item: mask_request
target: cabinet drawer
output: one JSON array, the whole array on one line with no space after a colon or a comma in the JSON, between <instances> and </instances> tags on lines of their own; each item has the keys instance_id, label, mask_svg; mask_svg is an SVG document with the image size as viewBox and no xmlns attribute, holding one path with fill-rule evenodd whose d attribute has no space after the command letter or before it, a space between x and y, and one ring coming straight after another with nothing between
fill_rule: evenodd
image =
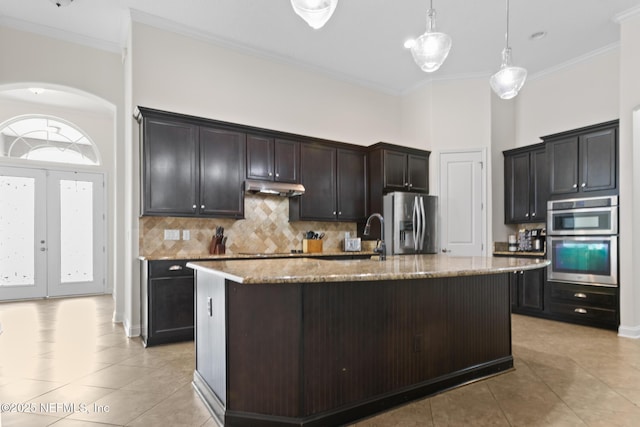
<instances>
[{"instance_id":1,"label":"cabinet drawer","mask_svg":"<svg viewBox=\"0 0 640 427\"><path fill-rule=\"evenodd\" d=\"M574 319L581 319L595 321L602 323L615 324L617 320L616 310L592 307L587 305L572 304L550 303L550 309L551 313L566 317L570 317Z\"/></svg>"},{"instance_id":2,"label":"cabinet drawer","mask_svg":"<svg viewBox=\"0 0 640 427\"><path fill-rule=\"evenodd\" d=\"M551 299L555 302L571 303L579 305L592 306L614 309L617 307L617 296L614 289L606 288L602 288L590 286L584 286L564 284L551 284Z\"/></svg>"},{"instance_id":3,"label":"cabinet drawer","mask_svg":"<svg viewBox=\"0 0 640 427\"><path fill-rule=\"evenodd\" d=\"M171 277L194 276L194 272L191 268L185 267L189 260L161 260L159 261L149 261L149 277Z\"/></svg>"}]
</instances>

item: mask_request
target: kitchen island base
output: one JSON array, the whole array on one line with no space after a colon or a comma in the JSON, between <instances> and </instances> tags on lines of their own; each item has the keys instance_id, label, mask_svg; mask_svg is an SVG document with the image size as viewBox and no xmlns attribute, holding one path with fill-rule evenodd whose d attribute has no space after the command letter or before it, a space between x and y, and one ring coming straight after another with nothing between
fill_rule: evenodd
<instances>
[{"instance_id":1,"label":"kitchen island base","mask_svg":"<svg viewBox=\"0 0 640 427\"><path fill-rule=\"evenodd\" d=\"M332 426L348 424L401 404L514 368L512 355L509 282L507 273L395 280L253 284L239 283L203 269L196 269L196 368L193 385L218 421L225 426Z\"/></svg>"}]
</instances>

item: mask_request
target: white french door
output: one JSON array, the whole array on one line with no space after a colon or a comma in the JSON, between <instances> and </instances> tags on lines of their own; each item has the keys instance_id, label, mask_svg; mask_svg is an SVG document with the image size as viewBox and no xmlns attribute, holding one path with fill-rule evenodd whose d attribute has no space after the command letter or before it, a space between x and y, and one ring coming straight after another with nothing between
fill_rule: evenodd
<instances>
[{"instance_id":1,"label":"white french door","mask_svg":"<svg viewBox=\"0 0 640 427\"><path fill-rule=\"evenodd\" d=\"M106 249L104 174L7 167L0 167L0 264L0 300L5 300L102 293L105 289Z\"/></svg>"}]
</instances>

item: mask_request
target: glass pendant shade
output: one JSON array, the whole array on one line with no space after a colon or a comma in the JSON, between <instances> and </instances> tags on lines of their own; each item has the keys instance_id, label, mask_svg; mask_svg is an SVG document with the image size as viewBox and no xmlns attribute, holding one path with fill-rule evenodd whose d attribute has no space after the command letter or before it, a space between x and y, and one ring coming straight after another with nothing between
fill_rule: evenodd
<instances>
[{"instance_id":1,"label":"glass pendant shade","mask_svg":"<svg viewBox=\"0 0 640 427\"><path fill-rule=\"evenodd\" d=\"M291 0L291 4L296 14L302 18L314 29L318 29L324 26L331 17L337 5L338 0Z\"/></svg>"},{"instance_id":2,"label":"glass pendant shade","mask_svg":"<svg viewBox=\"0 0 640 427\"><path fill-rule=\"evenodd\" d=\"M490 80L490 84L495 93L502 99L511 99L515 97L523 86L527 76L527 70L521 67L516 67L511 65L511 49L506 47L503 51L503 62L500 70L493 75Z\"/></svg>"},{"instance_id":3,"label":"glass pendant shade","mask_svg":"<svg viewBox=\"0 0 640 427\"><path fill-rule=\"evenodd\" d=\"M433 72L439 69L446 59L452 46L452 40L450 36L444 33L435 31L435 10L431 8L427 14L427 31L415 40L411 48L411 52L414 60L421 69L426 72Z\"/></svg>"}]
</instances>

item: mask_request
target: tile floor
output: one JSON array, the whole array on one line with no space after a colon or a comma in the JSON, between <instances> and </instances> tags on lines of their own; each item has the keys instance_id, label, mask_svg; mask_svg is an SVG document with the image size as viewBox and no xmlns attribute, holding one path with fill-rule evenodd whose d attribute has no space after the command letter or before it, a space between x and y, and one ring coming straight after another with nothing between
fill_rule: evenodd
<instances>
[{"instance_id":1,"label":"tile floor","mask_svg":"<svg viewBox=\"0 0 640 427\"><path fill-rule=\"evenodd\" d=\"M113 304L110 295L25 302L0 303L0 318L4 331L0 338L0 403L15 405L1 414L1 427L18 426L95 427L104 426L216 426L191 386L194 363L193 342L166 345L143 349L139 338L125 338L121 325L111 323ZM640 426L640 340L618 338L614 332L513 315L514 371L409 404L357 423L354 427L399 426Z\"/></svg>"}]
</instances>

